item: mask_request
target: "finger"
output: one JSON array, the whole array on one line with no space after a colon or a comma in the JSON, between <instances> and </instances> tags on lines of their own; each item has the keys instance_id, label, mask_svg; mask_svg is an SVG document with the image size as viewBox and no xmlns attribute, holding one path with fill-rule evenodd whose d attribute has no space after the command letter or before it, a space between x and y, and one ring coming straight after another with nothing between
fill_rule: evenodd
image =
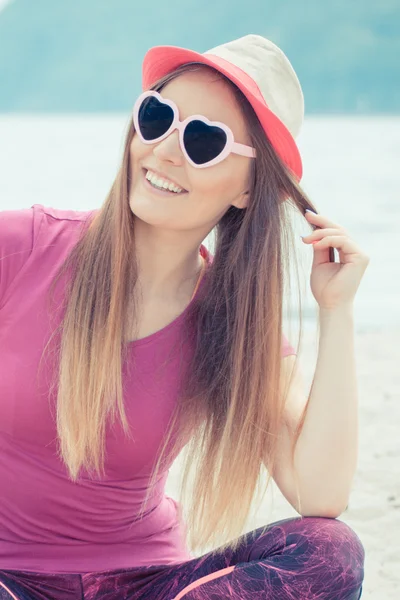
<instances>
[{"instance_id":1,"label":"finger","mask_svg":"<svg viewBox=\"0 0 400 600\"><path fill-rule=\"evenodd\" d=\"M350 239L347 235L329 235L313 242L312 243L314 250L313 263L313 267L330 262L335 262L334 257L334 248L338 250L339 262L341 265L349 262L354 262L352 256L350 247L348 243Z\"/></svg>"},{"instance_id":2,"label":"finger","mask_svg":"<svg viewBox=\"0 0 400 600\"><path fill-rule=\"evenodd\" d=\"M320 214L318 214L311 212L306 212L305 215L306 219L311 223L319 226L320 227L328 227L337 229L339 228L343 229L343 227L329 219L325 216Z\"/></svg>"},{"instance_id":3,"label":"finger","mask_svg":"<svg viewBox=\"0 0 400 600\"><path fill-rule=\"evenodd\" d=\"M363 254L360 249L357 245L352 239L347 236L343 235L331 235L327 236L313 244L315 250L322 250L331 247L335 248L339 251L345 256L350 257L359 256L362 258Z\"/></svg>"},{"instance_id":4,"label":"finger","mask_svg":"<svg viewBox=\"0 0 400 600\"><path fill-rule=\"evenodd\" d=\"M310 242L321 239L324 237L331 235L346 235L346 232L342 229L327 228L327 229L323 228L325 229L317 229L312 232L312 233L305 236L302 236L303 241Z\"/></svg>"}]
</instances>

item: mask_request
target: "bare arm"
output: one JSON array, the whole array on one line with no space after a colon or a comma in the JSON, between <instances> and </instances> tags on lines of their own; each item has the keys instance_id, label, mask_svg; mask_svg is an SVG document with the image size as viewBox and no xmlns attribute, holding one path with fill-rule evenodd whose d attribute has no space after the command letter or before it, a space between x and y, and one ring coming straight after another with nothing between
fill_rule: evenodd
<instances>
[{"instance_id":1,"label":"bare arm","mask_svg":"<svg viewBox=\"0 0 400 600\"><path fill-rule=\"evenodd\" d=\"M336 518L344 511L348 503L353 479L357 463L358 437L358 405L354 348L353 315L351 307L329 312L320 311L320 327L319 350L307 416L295 450L295 463L299 478L301 506L302 516L326 516ZM290 466L290 444L293 432L307 400L302 376L298 368L293 379L286 406L285 421L282 426L282 436L279 449L280 461L273 477L283 494L293 507L299 512L295 492L294 475ZM288 376L291 371L295 357L290 356L283 359L284 369L284 376Z\"/></svg>"}]
</instances>

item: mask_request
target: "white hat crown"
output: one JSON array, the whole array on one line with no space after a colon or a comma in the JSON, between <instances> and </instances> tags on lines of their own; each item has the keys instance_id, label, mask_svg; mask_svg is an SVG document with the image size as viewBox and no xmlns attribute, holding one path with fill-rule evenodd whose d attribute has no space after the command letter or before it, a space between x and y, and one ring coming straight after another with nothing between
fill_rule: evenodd
<instances>
[{"instance_id":1,"label":"white hat crown","mask_svg":"<svg viewBox=\"0 0 400 600\"><path fill-rule=\"evenodd\" d=\"M256 34L250 34L207 50L204 55L212 54L228 61L243 71L255 81L268 107L282 122L295 139L299 133L304 119L304 97L299 80L288 58L280 48L268 39Z\"/></svg>"}]
</instances>

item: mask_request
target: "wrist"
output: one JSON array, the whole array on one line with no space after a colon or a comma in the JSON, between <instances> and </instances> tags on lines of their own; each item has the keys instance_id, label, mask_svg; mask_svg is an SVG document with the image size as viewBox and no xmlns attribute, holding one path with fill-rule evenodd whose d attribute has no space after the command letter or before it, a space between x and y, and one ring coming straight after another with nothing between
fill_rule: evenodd
<instances>
[{"instance_id":1,"label":"wrist","mask_svg":"<svg viewBox=\"0 0 400 600\"><path fill-rule=\"evenodd\" d=\"M320 319L325 320L330 320L338 318L353 318L354 314L354 304L347 304L345 305L341 305L337 307L333 308L319 307L319 315Z\"/></svg>"}]
</instances>

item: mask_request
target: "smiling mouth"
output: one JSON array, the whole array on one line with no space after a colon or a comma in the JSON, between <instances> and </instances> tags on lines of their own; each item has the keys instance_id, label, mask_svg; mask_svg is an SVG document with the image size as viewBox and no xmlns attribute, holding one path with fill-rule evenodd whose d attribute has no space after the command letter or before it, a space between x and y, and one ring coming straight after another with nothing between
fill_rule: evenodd
<instances>
[{"instance_id":1,"label":"smiling mouth","mask_svg":"<svg viewBox=\"0 0 400 600\"><path fill-rule=\"evenodd\" d=\"M151 182L146 176L149 170L145 168L142 169L143 172L145 185L150 187L155 190L171 195L183 195L189 191L180 186L171 182L174 186L180 189L180 191L171 190L167 188L160 186L155 183ZM170 180L166 179L163 180L167 182Z\"/></svg>"}]
</instances>

